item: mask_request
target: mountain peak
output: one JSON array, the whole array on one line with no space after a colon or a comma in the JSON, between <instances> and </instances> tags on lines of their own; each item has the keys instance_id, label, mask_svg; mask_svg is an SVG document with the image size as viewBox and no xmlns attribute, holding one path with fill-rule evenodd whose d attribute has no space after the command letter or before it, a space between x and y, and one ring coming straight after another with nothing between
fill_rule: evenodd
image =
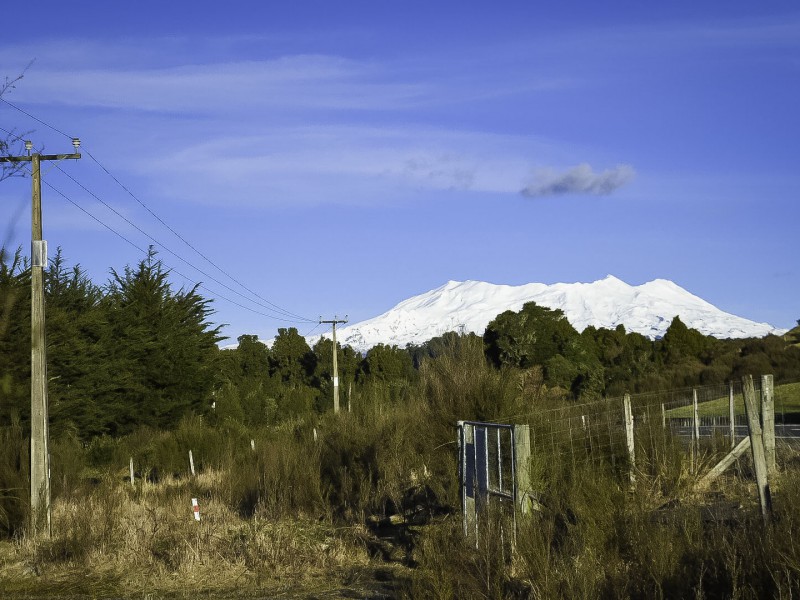
<instances>
[{"instance_id":1,"label":"mountain peak","mask_svg":"<svg viewBox=\"0 0 800 600\"><path fill-rule=\"evenodd\" d=\"M621 324L630 332L637 332L653 339L661 338L677 314L686 325L704 334L722 338L760 337L773 333L783 333L766 323L757 323L722 311L667 279L658 279L633 287L611 274L602 279L591 283L557 283L552 285L533 283L516 286L492 284L480 281L449 281L440 287L401 302L380 316L339 329L341 342L362 352L379 343L401 346L419 344L450 331L482 334L490 321L506 310L519 311L526 302L532 301L549 308L562 310L572 325L580 332L588 326L612 329ZM308 341L313 344L317 337Z\"/></svg>"}]
</instances>

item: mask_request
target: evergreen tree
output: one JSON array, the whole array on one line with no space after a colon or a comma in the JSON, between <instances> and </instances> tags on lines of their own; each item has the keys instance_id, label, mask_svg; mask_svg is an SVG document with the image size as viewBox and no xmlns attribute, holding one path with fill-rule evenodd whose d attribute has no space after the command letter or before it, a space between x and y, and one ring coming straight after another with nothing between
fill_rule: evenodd
<instances>
[{"instance_id":1,"label":"evergreen tree","mask_svg":"<svg viewBox=\"0 0 800 600\"><path fill-rule=\"evenodd\" d=\"M112 270L112 276L103 305L108 323L107 347L109 363L112 367L111 382L113 388L103 399L108 417L106 426L111 434L123 433L141 425L168 427L175 426L182 416L191 411L203 412L209 404L214 375L211 367L217 351L216 342L220 340L219 327L212 327L206 318L211 314L210 302L199 296L196 288L173 292L168 281L168 272L156 258L156 253L152 248L135 269L127 267L122 274Z\"/></svg>"},{"instance_id":2,"label":"evergreen tree","mask_svg":"<svg viewBox=\"0 0 800 600\"><path fill-rule=\"evenodd\" d=\"M557 354L563 354L571 341L579 336L562 311L539 306L532 302L527 302L519 312L507 311L499 315L488 325L484 335L484 343L487 356L496 367L513 366L524 369L537 365L543 365Z\"/></svg>"},{"instance_id":3,"label":"evergreen tree","mask_svg":"<svg viewBox=\"0 0 800 600\"><path fill-rule=\"evenodd\" d=\"M24 421L30 418L30 358L31 354L30 295L30 269L19 249L12 255L3 248L0 248L0 425L8 425L15 414Z\"/></svg>"},{"instance_id":4,"label":"evergreen tree","mask_svg":"<svg viewBox=\"0 0 800 600\"><path fill-rule=\"evenodd\" d=\"M548 383L568 390L575 396L600 394L603 389L603 368L593 350L571 325L562 311L539 306L530 301L518 312L506 311L490 322L484 334L485 355L497 368L512 367L527 369L537 365L542 366Z\"/></svg>"},{"instance_id":5,"label":"evergreen tree","mask_svg":"<svg viewBox=\"0 0 800 600\"><path fill-rule=\"evenodd\" d=\"M308 384L313 373L315 358L304 337L299 334L295 327L289 328L279 328L270 353L270 364L271 372L278 374L283 383L294 384Z\"/></svg>"},{"instance_id":6,"label":"evergreen tree","mask_svg":"<svg viewBox=\"0 0 800 600\"><path fill-rule=\"evenodd\" d=\"M378 344L370 349L365 356L362 366L362 378L388 382L403 380L413 380L415 373L410 353L393 345Z\"/></svg>"},{"instance_id":7,"label":"evergreen tree","mask_svg":"<svg viewBox=\"0 0 800 600\"><path fill-rule=\"evenodd\" d=\"M333 344L332 339L321 337L314 346L312 350L315 357L315 362L312 385L320 391L317 401L316 410L321 413L333 409L333 387L332 378ZM346 402L345 398L349 388L354 382L361 363L361 357L349 346L342 347L337 341L337 362L340 392L340 401Z\"/></svg>"},{"instance_id":8,"label":"evergreen tree","mask_svg":"<svg viewBox=\"0 0 800 600\"><path fill-rule=\"evenodd\" d=\"M278 392L277 405L277 413L279 419L289 418L309 413L314 409L319 391L309 385L312 381L316 357L309 347L304 337L299 334L295 327L279 329L270 353L270 373L280 385Z\"/></svg>"},{"instance_id":9,"label":"evergreen tree","mask_svg":"<svg viewBox=\"0 0 800 600\"><path fill-rule=\"evenodd\" d=\"M54 432L70 423L86 438L105 431L102 407L97 405L97 400L107 388L110 374L107 367L106 346L103 342L108 336L106 324L100 309L102 290L93 284L78 265L68 270L59 247L56 254L50 262L45 278L47 349L48 364L50 417L55 426Z\"/></svg>"},{"instance_id":10,"label":"evergreen tree","mask_svg":"<svg viewBox=\"0 0 800 600\"><path fill-rule=\"evenodd\" d=\"M282 384L277 376L270 375L270 350L254 335L243 335L238 338L238 345L236 349L228 349L220 352L217 363L218 379L218 387L215 392L216 418L222 420L231 419L255 426L271 423L276 417L277 401L282 389Z\"/></svg>"}]
</instances>

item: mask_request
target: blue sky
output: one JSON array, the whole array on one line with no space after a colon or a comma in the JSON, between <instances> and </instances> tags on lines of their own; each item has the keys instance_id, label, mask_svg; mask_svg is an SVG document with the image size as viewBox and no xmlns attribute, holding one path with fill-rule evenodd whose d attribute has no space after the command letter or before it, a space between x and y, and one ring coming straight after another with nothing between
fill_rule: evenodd
<instances>
[{"instance_id":1,"label":"blue sky","mask_svg":"<svg viewBox=\"0 0 800 600\"><path fill-rule=\"evenodd\" d=\"M90 156L45 170L44 229L51 250L60 245L70 264L80 263L98 284L107 280L109 269L136 263L154 238L177 286L201 280L230 339L246 332L269 338L286 325L311 333L319 316L348 315L353 322L379 315L401 300L451 281L472 279L508 284L592 281L612 274L633 285L665 277L730 313L788 328L800 317L800 274L797 237L800 209L800 8L793 2L560 3L368 2L232 2L223 5L177 2L44 4L33 21L24 8L2 11L14 23L0 35L0 76L13 77L36 59L6 99L45 124L0 101L0 126L23 133L48 152L69 152L72 135L133 194L120 187ZM13 179L0 182L0 220L6 245L28 247L30 180ZM219 271L155 219L138 199L226 274ZM132 246L53 191L53 187L130 241ZM274 305L305 320L275 313Z\"/></svg>"}]
</instances>

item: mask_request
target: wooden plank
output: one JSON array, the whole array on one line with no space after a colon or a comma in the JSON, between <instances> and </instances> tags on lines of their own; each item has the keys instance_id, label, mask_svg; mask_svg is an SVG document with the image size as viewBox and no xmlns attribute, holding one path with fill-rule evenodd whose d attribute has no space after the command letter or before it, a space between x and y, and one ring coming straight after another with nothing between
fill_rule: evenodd
<instances>
[{"instance_id":1,"label":"wooden plank","mask_svg":"<svg viewBox=\"0 0 800 600\"><path fill-rule=\"evenodd\" d=\"M696 487L700 489L707 487L711 482L718 477L733 464L746 452L750 449L751 441L750 437L744 437L739 443L729 454L725 457L707 474L699 481Z\"/></svg>"}]
</instances>

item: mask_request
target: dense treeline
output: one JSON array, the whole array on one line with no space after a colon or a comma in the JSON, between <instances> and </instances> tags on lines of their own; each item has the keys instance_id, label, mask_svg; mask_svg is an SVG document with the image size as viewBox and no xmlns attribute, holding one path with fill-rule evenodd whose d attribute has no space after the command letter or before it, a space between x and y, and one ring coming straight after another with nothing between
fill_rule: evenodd
<instances>
[{"instance_id":1,"label":"dense treeline","mask_svg":"<svg viewBox=\"0 0 800 600\"><path fill-rule=\"evenodd\" d=\"M579 333L571 326L562 312L528 303L519 312L505 311L489 324L484 336L487 357L496 367L513 366L525 369L538 364L544 369L545 382L573 398L589 396L618 396L627 391L634 393L702 384L722 383L749 374L771 373L780 381L800 379L800 349L796 342L800 326L783 337L773 335L757 338L720 340L687 327L678 316L673 319L663 338L653 341L638 333L629 332L621 325L612 330L590 327Z\"/></svg>"},{"instance_id":2,"label":"dense treeline","mask_svg":"<svg viewBox=\"0 0 800 600\"><path fill-rule=\"evenodd\" d=\"M104 286L93 284L77 265L68 269L59 250L45 273L50 411L54 433L71 430L84 441L103 434L122 436L141 426L172 429L185 415L205 415L211 424L231 420L249 426L269 425L303 416L324 413L332 409L332 341L323 338L311 348L295 328L280 329L270 348L252 335L239 336L237 349L219 350L220 328L211 323L211 302L201 297L196 288L174 290L169 283L169 274L152 250L136 266L114 271ZM688 328L676 316L663 339L654 341L620 327L613 330L590 327L579 334L561 312L528 303L519 312L505 311L488 325L482 341L486 360L497 370L540 368L549 396L569 399L590 398L697 384L720 383L747 373L773 373L778 381L800 379L800 349L790 336L739 340L718 340ZM30 401L30 268L18 250L13 256L4 252L0 261L0 425L27 418ZM451 350L458 334L450 333L419 346L402 349L379 344L362 356L348 347L338 347L341 406L346 410L350 401L376 408L408 398L426 359L442 356Z\"/></svg>"},{"instance_id":3,"label":"dense treeline","mask_svg":"<svg viewBox=\"0 0 800 600\"><path fill-rule=\"evenodd\" d=\"M120 273L112 270L110 279L103 288L91 282L78 266L67 269L60 250L51 262L45 276L46 323L50 414L54 433L72 427L84 439L103 434L122 435L141 425L172 427L188 412L200 410L215 382L214 359L218 352L219 328L209 324L210 305L193 289L172 290L167 273L152 250L134 267L127 267ZM0 262L0 296L3 306L0 345L2 388L0 392L0 422L7 424L17 418L27 419L30 408L30 267L19 251L12 256L4 253Z\"/></svg>"}]
</instances>

